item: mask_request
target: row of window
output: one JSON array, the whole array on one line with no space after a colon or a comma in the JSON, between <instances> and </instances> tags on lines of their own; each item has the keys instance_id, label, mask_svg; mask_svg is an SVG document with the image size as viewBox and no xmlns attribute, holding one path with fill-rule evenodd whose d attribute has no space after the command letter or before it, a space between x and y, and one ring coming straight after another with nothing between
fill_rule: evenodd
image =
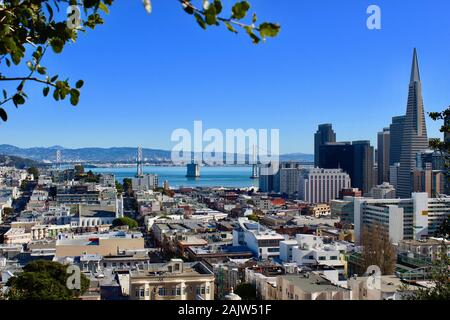
<instances>
[{"instance_id":1,"label":"row of window","mask_svg":"<svg viewBox=\"0 0 450 320\"><path fill-rule=\"evenodd\" d=\"M175 287L168 288L164 287L158 288L158 295L161 296L179 296L183 294L184 296L186 293L186 287L184 287L182 291L181 286L177 286ZM150 296L150 292L149 288L145 289L143 288L136 288L135 295L137 297L145 298ZM210 293L210 289L209 285L198 285L200 286L196 286L196 294L199 295L203 295L208 294Z\"/></svg>"}]
</instances>

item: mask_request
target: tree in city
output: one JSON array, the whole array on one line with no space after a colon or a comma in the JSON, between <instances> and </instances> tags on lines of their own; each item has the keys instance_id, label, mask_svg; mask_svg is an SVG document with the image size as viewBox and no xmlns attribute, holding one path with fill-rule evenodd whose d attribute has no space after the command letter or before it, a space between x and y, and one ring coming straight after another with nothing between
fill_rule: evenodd
<instances>
[{"instance_id":1,"label":"tree in city","mask_svg":"<svg viewBox=\"0 0 450 320\"><path fill-rule=\"evenodd\" d=\"M74 168L75 170L75 176L80 176L84 175L84 168L81 164L77 164L77 166L76 164Z\"/></svg>"},{"instance_id":2,"label":"tree in city","mask_svg":"<svg viewBox=\"0 0 450 320\"><path fill-rule=\"evenodd\" d=\"M371 227L364 226L361 234L361 238L363 269L362 271L365 272L369 266L373 266L374 265L379 267L382 275L390 275L394 273L397 256L396 250L391 241L386 230L380 224L376 224Z\"/></svg>"},{"instance_id":3,"label":"tree in city","mask_svg":"<svg viewBox=\"0 0 450 320\"><path fill-rule=\"evenodd\" d=\"M33 175L33 176L36 181L39 177L40 173L38 168L36 167L31 167L27 169L27 173L31 175Z\"/></svg>"},{"instance_id":4,"label":"tree in city","mask_svg":"<svg viewBox=\"0 0 450 320\"><path fill-rule=\"evenodd\" d=\"M443 241L439 253L438 258L433 261L430 272L431 283L432 285L426 288L420 288L416 290L409 290L409 286L405 286L403 290L409 293L405 296L411 300L450 300L450 270L449 266L450 260L448 253L448 246L445 241Z\"/></svg>"},{"instance_id":5,"label":"tree in city","mask_svg":"<svg viewBox=\"0 0 450 320\"><path fill-rule=\"evenodd\" d=\"M43 260L36 260L28 264L23 268L23 272L9 279L7 285L9 288L5 296L11 300L69 300L76 299L88 289L90 281L84 274L80 273L80 278L81 290L72 290L67 287L67 281L70 274L66 273L67 266L55 262Z\"/></svg>"},{"instance_id":6,"label":"tree in city","mask_svg":"<svg viewBox=\"0 0 450 320\"><path fill-rule=\"evenodd\" d=\"M114 227L128 226L130 230L131 229L135 229L139 226L138 225L137 221L131 218L127 217L122 217L120 218L114 219L112 225Z\"/></svg>"},{"instance_id":7,"label":"tree in city","mask_svg":"<svg viewBox=\"0 0 450 320\"><path fill-rule=\"evenodd\" d=\"M443 156L444 162L445 186L445 190L450 190L450 174L449 170L450 166L450 140L446 139L432 138L430 141L430 148L434 150ZM435 121L443 121L439 131L445 135L450 134L450 106L441 112L433 112L429 113L430 118Z\"/></svg>"},{"instance_id":8,"label":"tree in city","mask_svg":"<svg viewBox=\"0 0 450 320\"><path fill-rule=\"evenodd\" d=\"M7 207L5 207L2 212L2 218L4 219L8 219L14 212L13 208Z\"/></svg>"},{"instance_id":9,"label":"tree in city","mask_svg":"<svg viewBox=\"0 0 450 320\"><path fill-rule=\"evenodd\" d=\"M75 43L80 33L95 29L99 25L104 23L104 15L108 14L114 0L2 0L0 6L0 83L11 84L8 89L2 84L3 89L0 95L0 119L7 122L8 114L3 106L10 102L17 108L25 103L28 96L26 92L28 83L32 83L42 86L42 94L46 97L51 94L56 101L69 99L71 104L75 106L79 103L80 91L84 84L84 80L70 81L68 77L64 77L53 73L44 66L44 58L49 49L58 54L62 53L66 45ZM268 37L275 37L279 32L280 28L278 24L267 22L257 23L258 19L256 13L250 14L250 2L233 0L230 10L225 10L223 0L172 0L180 3L180 7L195 20L203 30L214 26L224 26L233 33L243 30L256 45ZM143 0L145 10L150 14L152 10L151 0ZM17 71L27 68L26 72Z\"/></svg>"},{"instance_id":10,"label":"tree in city","mask_svg":"<svg viewBox=\"0 0 450 320\"><path fill-rule=\"evenodd\" d=\"M93 170L89 170L86 174L85 178L84 176L84 181L90 183L99 183L100 179L100 175L99 174L95 174L91 171Z\"/></svg>"},{"instance_id":11,"label":"tree in city","mask_svg":"<svg viewBox=\"0 0 450 320\"><path fill-rule=\"evenodd\" d=\"M124 188L122 184L120 184L116 179L115 183L115 187L117 191L117 192L119 195L124 193Z\"/></svg>"},{"instance_id":12,"label":"tree in city","mask_svg":"<svg viewBox=\"0 0 450 320\"><path fill-rule=\"evenodd\" d=\"M256 287L253 285L249 283L244 282L237 285L235 289L234 288L234 293L240 296L242 300L257 300L257 296Z\"/></svg>"},{"instance_id":13,"label":"tree in city","mask_svg":"<svg viewBox=\"0 0 450 320\"><path fill-rule=\"evenodd\" d=\"M127 196L129 196L131 195L133 191L132 190L132 180L129 178L125 178L123 181L123 188Z\"/></svg>"}]
</instances>

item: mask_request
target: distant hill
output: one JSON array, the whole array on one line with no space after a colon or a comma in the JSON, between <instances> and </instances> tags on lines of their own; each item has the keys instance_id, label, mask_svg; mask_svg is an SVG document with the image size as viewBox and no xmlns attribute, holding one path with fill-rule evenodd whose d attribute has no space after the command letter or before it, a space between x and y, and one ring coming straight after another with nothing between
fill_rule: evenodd
<instances>
[{"instance_id":1,"label":"distant hill","mask_svg":"<svg viewBox=\"0 0 450 320\"><path fill-rule=\"evenodd\" d=\"M1 155L0 153L0 166L8 166L12 167L13 166L19 169L22 169L35 166L36 167L40 167L43 165L42 164L36 161L15 156L5 155Z\"/></svg>"},{"instance_id":2,"label":"distant hill","mask_svg":"<svg viewBox=\"0 0 450 320\"><path fill-rule=\"evenodd\" d=\"M47 147L20 148L10 145L0 145L0 154L5 154L23 157L33 159L39 161L48 161L52 162L56 161L56 154L57 150L61 151L62 160L72 162L78 161L83 162L87 161L96 162L125 162L132 161L136 158L137 148L124 147L102 148L89 148L69 149L58 146ZM149 161L161 161L170 160L170 152L156 149L143 149L143 158Z\"/></svg>"},{"instance_id":3,"label":"distant hill","mask_svg":"<svg viewBox=\"0 0 450 320\"><path fill-rule=\"evenodd\" d=\"M314 156L313 154L297 153L292 153L290 154L285 154L280 156L280 160L283 161L289 161L308 162L314 162Z\"/></svg>"},{"instance_id":4,"label":"distant hill","mask_svg":"<svg viewBox=\"0 0 450 320\"><path fill-rule=\"evenodd\" d=\"M56 152L60 149L63 162L132 162L136 160L137 147L90 148L86 148L70 149L59 146L45 147L21 148L14 146L4 144L0 146L0 154L8 155L27 158L42 162L54 162L56 159ZM143 148L143 157L145 161L155 162L166 161L170 161L171 157L171 151L156 149L151 149ZM313 155L300 153L281 155L281 161L295 161L308 162L313 161Z\"/></svg>"}]
</instances>

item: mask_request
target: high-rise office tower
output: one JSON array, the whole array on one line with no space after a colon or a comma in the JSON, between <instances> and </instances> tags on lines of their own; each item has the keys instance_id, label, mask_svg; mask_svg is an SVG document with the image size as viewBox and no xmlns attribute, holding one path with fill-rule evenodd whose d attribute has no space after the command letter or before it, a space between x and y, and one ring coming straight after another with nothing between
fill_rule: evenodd
<instances>
[{"instance_id":1,"label":"high-rise office tower","mask_svg":"<svg viewBox=\"0 0 450 320\"><path fill-rule=\"evenodd\" d=\"M390 133L390 150L389 154L390 154L389 162L391 166L395 164L400 162L401 149L403 137L403 130L404 122L407 116L397 116L392 118L392 122L389 129Z\"/></svg>"},{"instance_id":2,"label":"high-rise office tower","mask_svg":"<svg viewBox=\"0 0 450 320\"><path fill-rule=\"evenodd\" d=\"M384 128L383 131L378 133L377 159L378 171L378 176L377 178L379 186L384 182L389 182L390 150L390 132L389 128Z\"/></svg>"},{"instance_id":3,"label":"high-rise office tower","mask_svg":"<svg viewBox=\"0 0 450 320\"><path fill-rule=\"evenodd\" d=\"M370 141L354 141L352 144L353 148L354 158L354 175L352 178L353 186L360 188L363 192L365 194L369 193L372 187L375 185L373 180L374 156L374 148L370 145Z\"/></svg>"},{"instance_id":4,"label":"high-rise office tower","mask_svg":"<svg viewBox=\"0 0 450 320\"><path fill-rule=\"evenodd\" d=\"M401 198L409 198L413 189L411 173L415 166L416 158L417 153L428 148L428 142L423 103L422 92L417 52L414 48L411 76L409 87L406 116L403 131L403 138L401 152L397 195Z\"/></svg>"},{"instance_id":5,"label":"high-rise office tower","mask_svg":"<svg viewBox=\"0 0 450 320\"><path fill-rule=\"evenodd\" d=\"M328 143L319 147L320 158L319 167L326 169L341 169L350 175L352 187L359 188L365 194L369 193L373 185L374 155L374 148L370 145L370 141L354 141L353 143L347 142Z\"/></svg>"},{"instance_id":6,"label":"high-rise office tower","mask_svg":"<svg viewBox=\"0 0 450 320\"><path fill-rule=\"evenodd\" d=\"M315 143L314 158L314 164L316 167L319 166L320 161L319 158L319 151L321 145L332 142L336 142L336 135L332 128L332 124L320 124L316 133L315 134L314 139Z\"/></svg>"}]
</instances>

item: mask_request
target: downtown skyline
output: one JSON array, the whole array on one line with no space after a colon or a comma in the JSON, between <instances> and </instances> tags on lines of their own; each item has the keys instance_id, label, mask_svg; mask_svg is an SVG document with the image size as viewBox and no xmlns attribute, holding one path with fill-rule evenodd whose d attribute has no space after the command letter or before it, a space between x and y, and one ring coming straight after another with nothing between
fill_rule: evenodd
<instances>
[{"instance_id":1,"label":"downtown skyline","mask_svg":"<svg viewBox=\"0 0 450 320\"><path fill-rule=\"evenodd\" d=\"M172 25L166 21L184 14L171 9L172 4L158 3L152 15L146 17L139 4L127 4L119 1L104 23L94 32L81 36L77 45L68 47L52 70L86 80L79 107L74 108L65 103L58 103L40 98L36 88L28 104L17 111L10 107L10 120L1 126L2 137L0 143L26 147L62 145L66 148L132 146L170 150L174 144L170 140L171 131L180 128L192 129L194 120L202 120L207 128L227 129L280 128L280 152L284 154L300 152L312 154L314 149L314 133L320 123L332 123L339 141L368 140L375 146L378 132L390 124L392 116L405 115L412 48L417 47L420 57L425 112L442 110L450 102L450 65L447 58L450 53L446 31L450 27L444 13L450 6L446 1L437 1L434 8L425 10L426 1L418 1L405 7L406 1L391 2L377 1L383 12L382 30L369 31L365 26L367 4L339 4L327 0L325 6L304 1L290 4L302 16L298 24L285 3L275 6L254 1L254 9L264 16L271 16L283 26L279 38L257 47L220 30L205 33L188 19L179 19L182 25ZM114 39L116 35L126 35L128 40L139 44L138 52L131 52L120 47ZM440 124L433 122L426 116L429 137L442 137L438 130ZM204 72L202 64L211 65L217 56L223 62L215 65L212 72ZM163 37L155 32L155 26L164 23L167 28ZM190 67L176 57L181 50L194 67ZM137 31L130 35L129 23L136 19ZM180 41L170 44L170 36ZM25 129L33 130L33 140ZM129 9L124 16L123 9L125 5ZM50 64L56 57L50 56L48 60ZM189 40L182 36L189 31ZM230 65L237 67L229 73ZM110 73L110 77L98 76ZM80 54L89 51L92 55ZM113 63L120 60L120 66Z\"/></svg>"}]
</instances>

